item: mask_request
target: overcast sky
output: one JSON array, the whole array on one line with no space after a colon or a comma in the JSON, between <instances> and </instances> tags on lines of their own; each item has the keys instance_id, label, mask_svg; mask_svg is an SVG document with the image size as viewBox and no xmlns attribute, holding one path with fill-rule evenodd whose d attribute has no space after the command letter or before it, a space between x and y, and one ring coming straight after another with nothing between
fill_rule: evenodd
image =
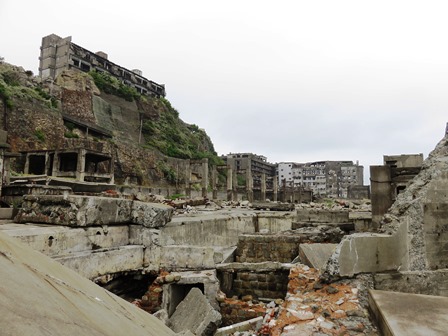
<instances>
[{"instance_id":1,"label":"overcast sky","mask_svg":"<svg viewBox=\"0 0 448 336\"><path fill-rule=\"evenodd\" d=\"M444 134L448 107L448 26L446 1L340 1L273 1L255 0L199 1L195 0L121 1L0 0L0 53L7 61L38 73L39 49L42 37L54 33L62 37L71 36L73 42L92 51L105 51L111 61L130 69L141 68L145 77L166 85L167 97L185 122L196 124L207 131L220 155L235 152L251 152L266 156L270 162L292 161L297 162L332 160L360 160L368 177L369 165L382 164L382 154L424 153L425 158Z\"/></svg>"}]
</instances>

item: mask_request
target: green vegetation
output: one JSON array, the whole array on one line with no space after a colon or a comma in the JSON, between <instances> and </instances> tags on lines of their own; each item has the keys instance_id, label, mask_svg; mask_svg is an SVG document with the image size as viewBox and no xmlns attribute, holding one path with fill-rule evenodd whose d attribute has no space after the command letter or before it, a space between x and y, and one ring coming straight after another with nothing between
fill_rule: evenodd
<instances>
[{"instance_id":1,"label":"green vegetation","mask_svg":"<svg viewBox=\"0 0 448 336\"><path fill-rule=\"evenodd\" d=\"M159 161L157 164L157 168L163 173L164 177L169 183L174 184L177 182L179 182L178 179L176 172L170 167L168 167L164 161Z\"/></svg>"},{"instance_id":2,"label":"green vegetation","mask_svg":"<svg viewBox=\"0 0 448 336\"><path fill-rule=\"evenodd\" d=\"M33 101L37 100L42 102L51 108L57 108L57 100L46 92L41 86L36 86L33 88L26 86L22 83L20 72L17 71L8 64L2 64L0 61L0 98L9 109L14 107L13 98L19 99L21 101ZM27 77L32 76L32 72L26 72Z\"/></svg>"},{"instance_id":3,"label":"green vegetation","mask_svg":"<svg viewBox=\"0 0 448 336\"><path fill-rule=\"evenodd\" d=\"M183 194L174 194L168 197L168 198L172 200L174 200L184 198L187 196Z\"/></svg>"},{"instance_id":4,"label":"green vegetation","mask_svg":"<svg viewBox=\"0 0 448 336\"><path fill-rule=\"evenodd\" d=\"M44 131L40 129L36 129L34 133L34 134L39 141L44 142L45 140L45 135Z\"/></svg>"},{"instance_id":5,"label":"green vegetation","mask_svg":"<svg viewBox=\"0 0 448 336\"><path fill-rule=\"evenodd\" d=\"M8 90L7 86L0 82L0 97L3 101L6 106L6 107L11 108L13 107L13 103L12 101L11 94L10 90Z\"/></svg>"},{"instance_id":6,"label":"green vegetation","mask_svg":"<svg viewBox=\"0 0 448 336\"><path fill-rule=\"evenodd\" d=\"M105 72L94 71L90 71L89 74L94 80L96 86L103 92L110 94L115 95L124 99L131 102L135 100L140 100L141 96L135 88L126 85L122 83L116 78Z\"/></svg>"},{"instance_id":7,"label":"green vegetation","mask_svg":"<svg viewBox=\"0 0 448 336\"><path fill-rule=\"evenodd\" d=\"M79 138L79 135L75 133L74 133L71 131L67 131L65 132L64 133L64 137L67 138Z\"/></svg>"},{"instance_id":8,"label":"green vegetation","mask_svg":"<svg viewBox=\"0 0 448 336\"><path fill-rule=\"evenodd\" d=\"M246 186L246 177L243 175L238 174L237 177L237 185L240 186Z\"/></svg>"},{"instance_id":9,"label":"green vegetation","mask_svg":"<svg viewBox=\"0 0 448 336\"><path fill-rule=\"evenodd\" d=\"M183 122L179 117L179 113L166 98L150 98L154 107L161 111L159 120L144 119L142 131L147 146L156 148L166 155L172 157L184 159L199 159L208 158L211 164L223 164L222 160L218 157L207 134L196 125L190 125Z\"/></svg>"}]
</instances>

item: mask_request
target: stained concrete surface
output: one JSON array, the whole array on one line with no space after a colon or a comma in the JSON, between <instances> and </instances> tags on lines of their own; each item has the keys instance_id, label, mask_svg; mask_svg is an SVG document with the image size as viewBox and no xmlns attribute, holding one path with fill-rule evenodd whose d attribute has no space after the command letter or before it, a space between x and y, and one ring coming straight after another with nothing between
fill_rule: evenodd
<instances>
[{"instance_id":1,"label":"stained concrete surface","mask_svg":"<svg viewBox=\"0 0 448 336\"><path fill-rule=\"evenodd\" d=\"M317 243L313 244L301 244L299 247L299 254L301 262L306 265L315 269L322 270L325 265L327 261L331 256L337 245L338 244L326 244Z\"/></svg>"},{"instance_id":2,"label":"stained concrete surface","mask_svg":"<svg viewBox=\"0 0 448 336\"><path fill-rule=\"evenodd\" d=\"M71 336L76 335L145 335L162 336L175 335L172 331L156 318L125 301L44 255L19 242L19 241L0 232L0 310L0 320L1 336L30 335L36 336L47 335Z\"/></svg>"},{"instance_id":3,"label":"stained concrete surface","mask_svg":"<svg viewBox=\"0 0 448 336\"><path fill-rule=\"evenodd\" d=\"M374 290L369 290L369 304L372 312L383 335L408 336L430 336L447 335L448 315L448 298L435 296L384 291Z\"/></svg>"}]
</instances>

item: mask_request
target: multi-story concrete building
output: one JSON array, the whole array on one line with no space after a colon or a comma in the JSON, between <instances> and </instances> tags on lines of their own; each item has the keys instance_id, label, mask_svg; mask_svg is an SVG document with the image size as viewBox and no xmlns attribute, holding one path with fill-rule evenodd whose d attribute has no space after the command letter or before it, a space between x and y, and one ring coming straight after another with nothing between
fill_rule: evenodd
<instances>
[{"instance_id":1,"label":"multi-story concrete building","mask_svg":"<svg viewBox=\"0 0 448 336\"><path fill-rule=\"evenodd\" d=\"M320 161L318 162L302 163L284 162L278 164L278 182L280 186L295 187L299 187L312 190L315 196L338 197L347 198L348 194L348 187L356 185L363 185L363 166L359 166L359 162L355 164L351 161Z\"/></svg>"},{"instance_id":2,"label":"multi-story concrete building","mask_svg":"<svg viewBox=\"0 0 448 336\"><path fill-rule=\"evenodd\" d=\"M250 153L230 153L227 155L222 156L222 159L226 161L227 165L229 165L237 172L249 169L253 175L265 173L267 177L268 176L274 177L275 173L275 164L267 162L267 158L261 155Z\"/></svg>"},{"instance_id":3,"label":"multi-story concrete building","mask_svg":"<svg viewBox=\"0 0 448 336\"><path fill-rule=\"evenodd\" d=\"M94 53L72 42L71 36L64 38L52 34L42 38L41 52L39 59L39 74L42 80L49 79L54 79L66 69L75 69L86 72L93 70L102 72L106 72L115 77L125 84L135 88L140 94L156 96L158 97L166 95L165 86L154 82L142 76L142 72L139 69L129 70L108 60L108 55L101 51Z\"/></svg>"}]
</instances>

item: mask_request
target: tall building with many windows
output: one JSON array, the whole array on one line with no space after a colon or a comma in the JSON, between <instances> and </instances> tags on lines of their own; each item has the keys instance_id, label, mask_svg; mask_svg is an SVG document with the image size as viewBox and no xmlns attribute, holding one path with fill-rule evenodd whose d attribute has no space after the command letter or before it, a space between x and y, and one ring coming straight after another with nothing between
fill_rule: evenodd
<instances>
[{"instance_id":1,"label":"tall building with many windows","mask_svg":"<svg viewBox=\"0 0 448 336\"><path fill-rule=\"evenodd\" d=\"M348 198L348 187L363 185L363 166L360 166L358 162L356 164L351 161L319 161L317 162L302 163L288 162L278 163L278 180L279 186L298 187L311 190L315 196L328 197L335 197Z\"/></svg>"},{"instance_id":2,"label":"tall building with many windows","mask_svg":"<svg viewBox=\"0 0 448 336\"><path fill-rule=\"evenodd\" d=\"M93 70L108 73L130 87L134 87L140 94L162 97L166 96L165 86L154 82L142 76L142 72L139 69L129 70L108 60L108 55L101 51L94 53L72 42L71 36L64 38L52 34L42 38L41 50L39 60L39 74L42 80L50 78L54 80L60 73L67 69L75 69L86 72Z\"/></svg>"}]
</instances>

